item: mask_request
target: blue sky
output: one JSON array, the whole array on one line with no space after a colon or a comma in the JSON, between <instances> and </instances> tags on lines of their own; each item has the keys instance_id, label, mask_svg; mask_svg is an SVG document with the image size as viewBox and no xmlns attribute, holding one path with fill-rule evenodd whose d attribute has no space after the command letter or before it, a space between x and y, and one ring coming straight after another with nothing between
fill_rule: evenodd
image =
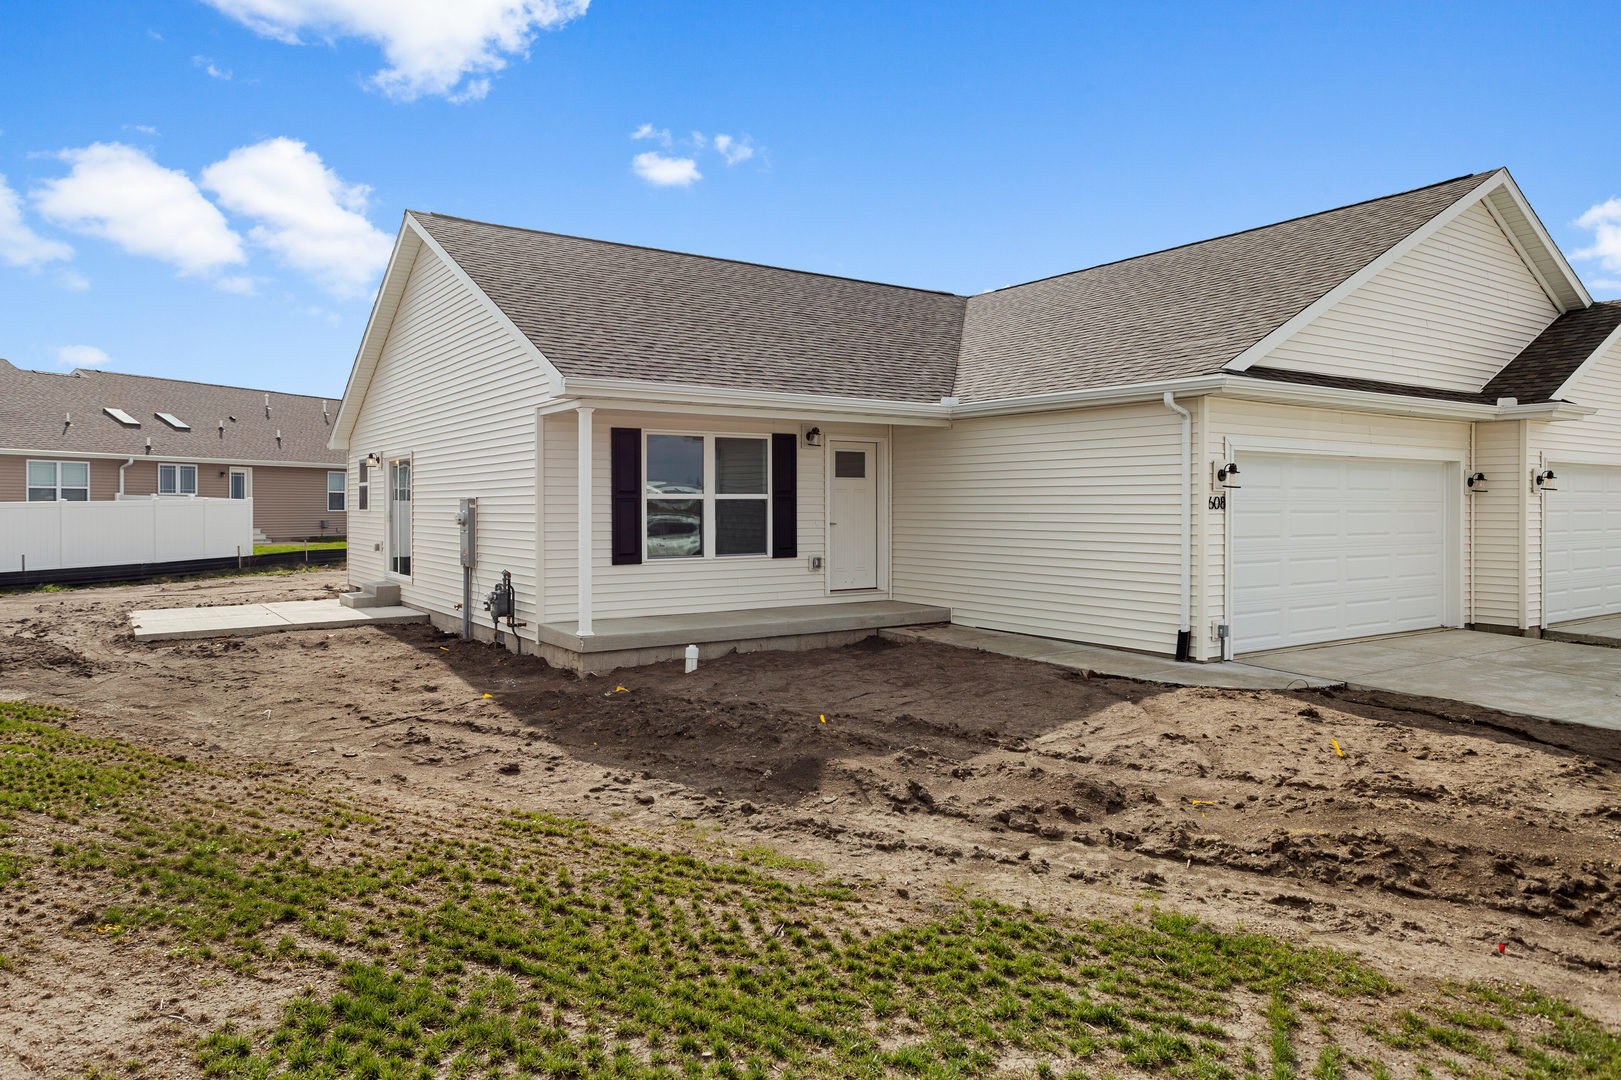
<instances>
[{"instance_id":1,"label":"blue sky","mask_svg":"<svg viewBox=\"0 0 1621 1080\"><path fill-rule=\"evenodd\" d=\"M117 370L335 396L342 389L400 213L409 208L958 292L982 291L1507 164L1567 255L1597 296L1621 296L1621 28L1611 4L1418 4L760 3L513 0L237 0L79 3L12 0L0 44L0 358L52 370L92 361Z\"/></svg>"}]
</instances>

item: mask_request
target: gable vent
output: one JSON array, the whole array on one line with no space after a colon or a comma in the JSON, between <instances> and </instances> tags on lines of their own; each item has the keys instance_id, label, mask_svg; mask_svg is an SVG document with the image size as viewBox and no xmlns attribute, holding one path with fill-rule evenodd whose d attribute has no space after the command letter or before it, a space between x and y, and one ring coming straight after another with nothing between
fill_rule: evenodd
<instances>
[{"instance_id":1,"label":"gable vent","mask_svg":"<svg viewBox=\"0 0 1621 1080\"><path fill-rule=\"evenodd\" d=\"M139 421L121 409L110 407L104 407L103 412L125 427L137 428L141 426Z\"/></svg>"},{"instance_id":2,"label":"gable vent","mask_svg":"<svg viewBox=\"0 0 1621 1080\"><path fill-rule=\"evenodd\" d=\"M190 425L181 420L172 414L165 412L159 412L155 414L157 418L172 428L179 431L187 431L191 430Z\"/></svg>"}]
</instances>

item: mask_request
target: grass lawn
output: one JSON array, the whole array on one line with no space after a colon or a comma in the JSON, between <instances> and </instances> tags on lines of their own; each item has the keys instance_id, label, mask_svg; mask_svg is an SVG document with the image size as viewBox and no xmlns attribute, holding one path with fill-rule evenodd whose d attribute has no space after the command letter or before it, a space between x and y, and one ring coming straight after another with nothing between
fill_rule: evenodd
<instances>
[{"instance_id":1,"label":"grass lawn","mask_svg":"<svg viewBox=\"0 0 1621 1080\"><path fill-rule=\"evenodd\" d=\"M346 540L336 540L334 541L311 541L306 546L304 542L254 545L252 553L256 555L271 554L309 550L323 550L342 549L346 548Z\"/></svg>"},{"instance_id":2,"label":"grass lawn","mask_svg":"<svg viewBox=\"0 0 1621 1080\"><path fill-rule=\"evenodd\" d=\"M51 843L0 835L0 903L37 903L45 882L96 907L60 932L100 955L110 982L136 965L167 964L198 973L268 969L331 973L327 989L296 992L259 1021L213 1022L188 1045L195 1065L208 1077L1102 1077L1150 1074L1232 1080L1479 1077L1551 1080L1621 1077L1621 1041L1569 1005L1517 983L1403 989L1353 956L1246 932L1220 932L1187 915L1149 908L1124 921L1077 921L958 895L898 908L887 891L857 889L767 847L734 849L692 823L636 841L581 821L487 806L443 816L395 809L383 801L302 787L301 774L269 767L218 768L160 757L122 740L79 733L71 713L0 701L0 834L49 826ZM4 941L0 968L21 972L49 942Z\"/></svg>"}]
</instances>

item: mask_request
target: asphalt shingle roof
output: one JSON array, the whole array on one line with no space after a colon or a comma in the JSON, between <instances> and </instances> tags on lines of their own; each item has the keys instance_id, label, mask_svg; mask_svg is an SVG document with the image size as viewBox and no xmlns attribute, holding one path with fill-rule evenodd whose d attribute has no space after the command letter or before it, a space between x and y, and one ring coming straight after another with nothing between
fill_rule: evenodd
<instances>
[{"instance_id":1,"label":"asphalt shingle roof","mask_svg":"<svg viewBox=\"0 0 1621 1080\"><path fill-rule=\"evenodd\" d=\"M965 300L955 295L490 224L436 214L412 214L424 229L566 378L574 375L906 401L937 401L952 391Z\"/></svg>"},{"instance_id":2,"label":"asphalt shingle roof","mask_svg":"<svg viewBox=\"0 0 1621 1080\"><path fill-rule=\"evenodd\" d=\"M436 214L412 216L563 375L925 402L949 395L979 401L1218 373L1229 362L1489 179L1484 172L1299 218L970 297L496 225ZM1251 377L1470 401L1545 400L1621 319L1621 307L1609 304L1565 314L1478 394L1275 371L1252 370Z\"/></svg>"},{"instance_id":3,"label":"asphalt shingle roof","mask_svg":"<svg viewBox=\"0 0 1621 1080\"><path fill-rule=\"evenodd\" d=\"M1604 301L1584 309L1573 309L1556 319L1484 387L1483 392L1492 402L1502 397L1514 397L1523 403L1547 401L1621 323L1621 301Z\"/></svg>"},{"instance_id":4,"label":"asphalt shingle roof","mask_svg":"<svg viewBox=\"0 0 1621 1080\"><path fill-rule=\"evenodd\" d=\"M85 369L62 373L22 370L0 359L0 448L66 453L100 453L197 458L219 461L342 463L343 452L326 449L331 422L337 420L339 400L328 398L324 415L320 398L269 391L270 416L266 417L266 391ZM102 410L107 407L121 409L141 425L127 428ZM178 431L156 416L167 412L190 426L190 431ZM153 440L150 455L146 451L146 439Z\"/></svg>"}]
</instances>

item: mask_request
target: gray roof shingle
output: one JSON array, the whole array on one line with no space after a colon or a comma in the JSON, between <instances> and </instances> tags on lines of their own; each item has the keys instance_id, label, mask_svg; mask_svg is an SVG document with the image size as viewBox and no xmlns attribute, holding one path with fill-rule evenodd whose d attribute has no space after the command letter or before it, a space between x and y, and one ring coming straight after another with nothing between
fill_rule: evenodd
<instances>
[{"instance_id":1,"label":"gray roof shingle","mask_svg":"<svg viewBox=\"0 0 1621 1080\"><path fill-rule=\"evenodd\" d=\"M411 215L563 375L931 403L947 395L978 401L1212 374L1486 181L1493 172L1483 172L1311 215L970 297L489 224L437 214ZM1563 316L1481 393L1457 394L1349 380L1368 390L1483 401L1514 395L1527 402L1546 399L1617 317L1611 304ZM1320 383L1311 377L1256 370L1253 378Z\"/></svg>"},{"instance_id":2,"label":"gray roof shingle","mask_svg":"<svg viewBox=\"0 0 1621 1080\"><path fill-rule=\"evenodd\" d=\"M62 373L22 370L0 359L0 447L47 453L105 453L135 456L200 458L212 461L342 463L343 452L326 449L331 422L337 419L339 400L329 398L324 416L320 398L269 391L270 415L265 412L266 391L85 369ZM141 423L137 429L123 425L102 411L107 407L120 409ZM190 431L177 431L155 415L165 411L190 426ZM146 451L146 438L153 440L151 454Z\"/></svg>"},{"instance_id":3,"label":"gray roof shingle","mask_svg":"<svg viewBox=\"0 0 1621 1080\"><path fill-rule=\"evenodd\" d=\"M412 213L424 229L562 374L904 401L936 401L952 392L965 299L954 295L484 223L442 215Z\"/></svg>"},{"instance_id":4,"label":"gray roof shingle","mask_svg":"<svg viewBox=\"0 0 1621 1080\"><path fill-rule=\"evenodd\" d=\"M1547 401L1621 323L1621 301L1603 301L1584 309L1573 309L1556 319L1484 387L1483 392L1492 402L1501 397L1512 397L1526 403Z\"/></svg>"}]
</instances>

